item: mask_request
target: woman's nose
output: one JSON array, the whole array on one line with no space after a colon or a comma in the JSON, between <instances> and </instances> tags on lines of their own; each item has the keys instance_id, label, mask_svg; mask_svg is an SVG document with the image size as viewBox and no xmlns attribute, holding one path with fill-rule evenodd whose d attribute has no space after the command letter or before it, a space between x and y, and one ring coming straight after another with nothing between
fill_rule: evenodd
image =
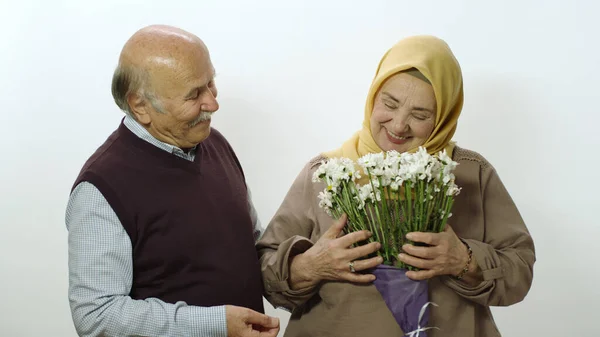
<instances>
[{"instance_id":1,"label":"woman's nose","mask_svg":"<svg viewBox=\"0 0 600 337\"><path fill-rule=\"evenodd\" d=\"M400 133L408 131L409 127L408 118L407 118L403 116L396 116L392 122L392 131L395 133Z\"/></svg>"}]
</instances>

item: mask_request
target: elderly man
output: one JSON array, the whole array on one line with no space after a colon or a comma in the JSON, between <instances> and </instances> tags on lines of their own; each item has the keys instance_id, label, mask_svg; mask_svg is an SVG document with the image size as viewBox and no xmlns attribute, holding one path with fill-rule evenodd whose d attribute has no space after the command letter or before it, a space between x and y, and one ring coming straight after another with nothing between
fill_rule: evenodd
<instances>
[{"instance_id":1,"label":"elderly man","mask_svg":"<svg viewBox=\"0 0 600 337\"><path fill-rule=\"evenodd\" d=\"M264 315L260 269L254 245L261 231L240 164L226 139L210 126L211 115L218 109L214 79L215 72L206 47L197 36L170 26L149 26L135 33L124 46L113 80L113 95L117 105L127 113L122 122L84 165L73 186L66 212L66 223L69 233L69 298L75 327L80 336L276 336L279 330L279 319Z\"/></svg>"}]
</instances>

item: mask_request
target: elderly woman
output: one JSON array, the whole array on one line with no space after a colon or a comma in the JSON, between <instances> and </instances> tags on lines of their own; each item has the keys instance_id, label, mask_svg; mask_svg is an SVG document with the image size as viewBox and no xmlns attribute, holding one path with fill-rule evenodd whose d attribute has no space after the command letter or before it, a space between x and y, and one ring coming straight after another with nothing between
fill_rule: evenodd
<instances>
[{"instance_id":1,"label":"elderly woman","mask_svg":"<svg viewBox=\"0 0 600 337\"><path fill-rule=\"evenodd\" d=\"M415 36L400 41L385 54L379 65L367 97L363 127L338 149L313 158L299 174L258 244L266 297L274 306L286 308L293 312L284 336L401 336L408 332L401 329L372 282L376 277L369 271L383 261L372 253L381 248L378 242L353 247L353 243L367 239L371 233L358 231L343 236L344 217L336 222L319 207L317 195L324 185L312 182L313 173L323 159L344 156L355 160L366 154L392 150L400 152L413 151L422 145L432 154L445 149L458 164L455 172L456 184L463 189L456 198L449 223L442 233L408 233L408 239L427 245L406 245L398 258L407 264L418 267L420 271L408 271L406 276L414 280L427 280L429 300L439 305L430 309L429 325L440 329L427 331L428 336L490 337L500 335L490 311L489 306L508 306L523 300L531 286L535 257L534 244L517 208L492 165L480 154L455 145L452 139L463 104L463 86L460 66L447 44L438 38L427 36Z\"/></svg>"}]
</instances>

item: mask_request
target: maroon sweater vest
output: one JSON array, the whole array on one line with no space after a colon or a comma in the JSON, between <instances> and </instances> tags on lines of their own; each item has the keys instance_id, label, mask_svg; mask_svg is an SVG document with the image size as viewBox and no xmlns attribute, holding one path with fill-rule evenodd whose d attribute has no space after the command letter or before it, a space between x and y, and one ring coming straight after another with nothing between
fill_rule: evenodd
<instances>
[{"instance_id":1,"label":"maroon sweater vest","mask_svg":"<svg viewBox=\"0 0 600 337\"><path fill-rule=\"evenodd\" d=\"M133 299L157 298L168 303L183 301L190 305L201 306L212 306L230 304L249 308L264 313L260 268L254 244L253 227L249 211L247 190L242 168L229 144L219 132L213 128L209 137L197 146L195 162L191 162L167 152L141 139L121 124L116 130L85 164L73 187L83 181L91 182L103 195L116 213L131 240L133 252L133 283L130 295Z\"/></svg>"}]
</instances>

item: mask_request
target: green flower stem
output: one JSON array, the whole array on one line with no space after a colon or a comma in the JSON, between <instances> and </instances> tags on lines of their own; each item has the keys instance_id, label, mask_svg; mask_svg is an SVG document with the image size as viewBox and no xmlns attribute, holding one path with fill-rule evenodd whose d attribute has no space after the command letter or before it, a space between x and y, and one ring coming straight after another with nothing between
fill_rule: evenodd
<instances>
[{"instance_id":1,"label":"green flower stem","mask_svg":"<svg viewBox=\"0 0 600 337\"><path fill-rule=\"evenodd\" d=\"M395 240L394 239L392 228L393 223L391 217L392 215L388 207L389 193L388 189L384 187L381 187L381 193L383 196L381 204L382 206L382 212L383 218L380 218L381 221L380 226L382 228L382 232L386 233L389 235L385 243L385 247L384 249L389 262L390 260L390 255L394 256L392 248L394 245ZM379 177L379 186L383 186L381 177Z\"/></svg>"},{"instance_id":2,"label":"green flower stem","mask_svg":"<svg viewBox=\"0 0 600 337\"><path fill-rule=\"evenodd\" d=\"M408 216L407 220L408 226L408 231L412 231L413 216L412 193L412 185L411 181L407 181L406 183L407 185L405 189L405 200L407 200L407 205L406 209L408 209Z\"/></svg>"},{"instance_id":3,"label":"green flower stem","mask_svg":"<svg viewBox=\"0 0 600 337\"><path fill-rule=\"evenodd\" d=\"M374 221L376 225L376 229L382 229L382 224L383 226L381 215L380 217L379 203L376 196L377 196L376 189L374 185L371 173L367 167L367 172L371 186L374 196L373 205L374 203L374 208L376 216L376 221ZM378 233L377 238L381 245L385 255L387 258L388 253L387 248L387 244L384 231L375 230ZM379 236L379 232L381 232L381 236Z\"/></svg>"},{"instance_id":4,"label":"green flower stem","mask_svg":"<svg viewBox=\"0 0 600 337\"><path fill-rule=\"evenodd\" d=\"M444 207L443 205L444 216L440 224L440 227L438 228L438 232L443 230L444 227L449 217L453 204L454 199L450 196L446 196L444 193Z\"/></svg>"},{"instance_id":5,"label":"green flower stem","mask_svg":"<svg viewBox=\"0 0 600 337\"><path fill-rule=\"evenodd\" d=\"M356 209L353 205L350 189L347 182L343 182L343 186L342 195L344 199L344 205L346 205L346 213L349 219L348 220L352 222L351 225L354 231L361 230L364 226L362 223L361 218Z\"/></svg>"},{"instance_id":6,"label":"green flower stem","mask_svg":"<svg viewBox=\"0 0 600 337\"><path fill-rule=\"evenodd\" d=\"M436 201L435 205L436 215L434 224L433 231L438 232L439 232L443 229L444 223L444 218L445 217L441 216L444 209L445 199L446 188L442 186L441 191L437 193L436 197Z\"/></svg>"},{"instance_id":7,"label":"green flower stem","mask_svg":"<svg viewBox=\"0 0 600 337\"><path fill-rule=\"evenodd\" d=\"M388 228L390 232L391 240L391 253L392 259L396 258L398 254L398 241L399 243L398 231L401 227L399 226L400 220L399 222L398 204L394 200L394 194L389 185L386 189L387 194L386 203L388 206L388 212L389 216L388 221Z\"/></svg>"}]
</instances>

